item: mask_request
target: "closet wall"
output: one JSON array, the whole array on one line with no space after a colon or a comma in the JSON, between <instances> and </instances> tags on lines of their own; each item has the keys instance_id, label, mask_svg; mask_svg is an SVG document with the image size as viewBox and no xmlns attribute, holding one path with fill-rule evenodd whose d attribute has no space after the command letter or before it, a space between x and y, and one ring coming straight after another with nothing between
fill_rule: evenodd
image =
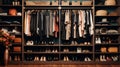
<instances>
[{"instance_id":1,"label":"closet wall","mask_svg":"<svg viewBox=\"0 0 120 67\"><path fill-rule=\"evenodd\" d=\"M119 35L119 30L120 24L119 26L120 15L119 10L120 12L120 6L119 4L120 0L115 0L115 5L114 2L110 3L107 5L105 5L106 0L53 0L20 0L10 1L6 0L5 3L3 0L0 6L0 8L3 10L0 14L1 23L0 28L3 29L7 27L7 30L11 31L15 29L17 32L13 33L18 40L10 46L10 59L9 64L119 64L120 54L119 38L120 34ZM9 9L13 9L13 8L17 10L17 15L13 16L9 14ZM100 13L99 10L103 10ZM18 31L21 33L17 34L15 34L19 32ZM8 21L12 23L10 23L6 22ZM6 14L8 15L3 15Z\"/></svg>"}]
</instances>

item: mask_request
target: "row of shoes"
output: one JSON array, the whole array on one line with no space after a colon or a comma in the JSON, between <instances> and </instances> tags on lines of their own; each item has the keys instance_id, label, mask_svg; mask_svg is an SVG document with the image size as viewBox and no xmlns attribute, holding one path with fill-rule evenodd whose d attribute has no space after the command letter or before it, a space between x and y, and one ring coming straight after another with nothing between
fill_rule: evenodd
<instances>
[{"instance_id":1,"label":"row of shoes","mask_svg":"<svg viewBox=\"0 0 120 67\"><path fill-rule=\"evenodd\" d=\"M57 50L59 49L48 49L42 50L38 49L40 50L35 49L37 50L28 49L25 51L30 52L49 52L47 53L52 52L54 53L59 51Z\"/></svg>"},{"instance_id":2,"label":"row of shoes","mask_svg":"<svg viewBox=\"0 0 120 67\"><path fill-rule=\"evenodd\" d=\"M34 59L34 61L58 61L60 59L57 57L48 57L46 58L45 56L41 56L40 58L37 56L35 56Z\"/></svg>"},{"instance_id":3,"label":"row of shoes","mask_svg":"<svg viewBox=\"0 0 120 67\"><path fill-rule=\"evenodd\" d=\"M82 48L78 47L77 49L77 53L87 53L91 51L87 49L85 49L83 50Z\"/></svg>"},{"instance_id":4,"label":"row of shoes","mask_svg":"<svg viewBox=\"0 0 120 67\"><path fill-rule=\"evenodd\" d=\"M86 57L85 56L84 61L90 61L92 60L88 57Z\"/></svg>"},{"instance_id":5,"label":"row of shoes","mask_svg":"<svg viewBox=\"0 0 120 67\"><path fill-rule=\"evenodd\" d=\"M26 45L32 45L37 44L35 45L39 44L39 45L42 44L48 44L53 45L55 43L53 41L47 42L43 42L42 40L41 44L40 42L38 43L37 41L29 40L26 42Z\"/></svg>"},{"instance_id":6,"label":"row of shoes","mask_svg":"<svg viewBox=\"0 0 120 67\"><path fill-rule=\"evenodd\" d=\"M58 52L58 50L56 49L50 50L52 49L46 49L45 52Z\"/></svg>"},{"instance_id":7,"label":"row of shoes","mask_svg":"<svg viewBox=\"0 0 120 67\"><path fill-rule=\"evenodd\" d=\"M38 56L35 56L34 61L46 61L46 57L45 56L41 56L40 60Z\"/></svg>"},{"instance_id":8,"label":"row of shoes","mask_svg":"<svg viewBox=\"0 0 120 67\"><path fill-rule=\"evenodd\" d=\"M68 56L64 56L63 61L70 61L69 57ZM90 61L92 60L88 57L86 57L85 56L84 61ZM72 60L74 61L78 61L78 58L77 57L73 57Z\"/></svg>"},{"instance_id":9,"label":"row of shoes","mask_svg":"<svg viewBox=\"0 0 120 67\"><path fill-rule=\"evenodd\" d=\"M63 61L69 61L69 60L68 56L64 56Z\"/></svg>"},{"instance_id":10,"label":"row of shoes","mask_svg":"<svg viewBox=\"0 0 120 67\"><path fill-rule=\"evenodd\" d=\"M114 56L108 57L107 55L107 57L104 55L100 55L100 61L118 61L118 56Z\"/></svg>"},{"instance_id":11,"label":"row of shoes","mask_svg":"<svg viewBox=\"0 0 120 67\"><path fill-rule=\"evenodd\" d=\"M14 56L13 60L16 61L20 61L20 59L21 61L20 56ZM12 57L10 56L9 60L10 58L10 61L12 61Z\"/></svg>"},{"instance_id":12,"label":"row of shoes","mask_svg":"<svg viewBox=\"0 0 120 67\"><path fill-rule=\"evenodd\" d=\"M48 57L44 56L38 57L40 56L34 56L36 57L32 57L30 58L29 56L29 60L27 58L27 61L55 61L59 61L59 58L57 57ZM63 61L71 61L69 60L75 61L79 61L78 57L72 57L71 60L68 56L64 56L63 59ZM84 61L90 61L92 60L88 57L86 57L85 56Z\"/></svg>"},{"instance_id":13,"label":"row of shoes","mask_svg":"<svg viewBox=\"0 0 120 67\"><path fill-rule=\"evenodd\" d=\"M74 41L73 42L72 40L71 45L91 45L91 43L89 42L84 42L79 44L78 42Z\"/></svg>"},{"instance_id":14,"label":"row of shoes","mask_svg":"<svg viewBox=\"0 0 120 67\"><path fill-rule=\"evenodd\" d=\"M118 43L117 39L113 39L109 37L103 37L99 38L101 37L96 37L95 42L97 43L95 44L107 43L105 44L112 43Z\"/></svg>"}]
</instances>

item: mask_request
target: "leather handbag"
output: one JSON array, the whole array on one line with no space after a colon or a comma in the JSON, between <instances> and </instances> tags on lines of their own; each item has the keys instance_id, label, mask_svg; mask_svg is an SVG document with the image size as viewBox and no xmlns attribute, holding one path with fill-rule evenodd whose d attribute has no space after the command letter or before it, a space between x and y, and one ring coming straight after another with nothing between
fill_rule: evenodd
<instances>
[{"instance_id":1,"label":"leather handbag","mask_svg":"<svg viewBox=\"0 0 120 67\"><path fill-rule=\"evenodd\" d=\"M22 42L21 38L15 38L14 41L16 43L21 43Z\"/></svg>"},{"instance_id":2,"label":"leather handbag","mask_svg":"<svg viewBox=\"0 0 120 67\"><path fill-rule=\"evenodd\" d=\"M14 46L13 49L14 52L21 52L21 47L19 46Z\"/></svg>"},{"instance_id":3,"label":"leather handbag","mask_svg":"<svg viewBox=\"0 0 120 67\"><path fill-rule=\"evenodd\" d=\"M109 47L108 50L108 52L118 52L118 47Z\"/></svg>"},{"instance_id":4,"label":"leather handbag","mask_svg":"<svg viewBox=\"0 0 120 67\"><path fill-rule=\"evenodd\" d=\"M18 15L17 14L17 10L13 8L14 9L9 9L9 15L14 16Z\"/></svg>"},{"instance_id":5,"label":"leather handbag","mask_svg":"<svg viewBox=\"0 0 120 67\"><path fill-rule=\"evenodd\" d=\"M107 52L107 48L106 47L102 47L101 50L101 52Z\"/></svg>"}]
</instances>

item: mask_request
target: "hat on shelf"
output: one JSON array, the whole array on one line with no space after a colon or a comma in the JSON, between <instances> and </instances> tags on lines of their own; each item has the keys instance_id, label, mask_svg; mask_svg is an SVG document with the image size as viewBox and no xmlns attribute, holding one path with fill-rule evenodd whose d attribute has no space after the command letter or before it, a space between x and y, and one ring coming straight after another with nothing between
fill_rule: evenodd
<instances>
[{"instance_id":1,"label":"hat on shelf","mask_svg":"<svg viewBox=\"0 0 120 67\"><path fill-rule=\"evenodd\" d=\"M107 16L108 12L107 10L97 10L96 12L96 16Z\"/></svg>"},{"instance_id":2,"label":"hat on shelf","mask_svg":"<svg viewBox=\"0 0 120 67\"><path fill-rule=\"evenodd\" d=\"M108 22L107 18L102 18L102 22Z\"/></svg>"},{"instance_id":3,"label":"hat on shelf","mask_svg":"<svg viewBox=\"0 0 120 67\"><path fill-rule=\"evenodd\" d=\"M116 5L116 1L114 0L106 0L104 4L107 5Z\"/></svg>"}]
</instances>

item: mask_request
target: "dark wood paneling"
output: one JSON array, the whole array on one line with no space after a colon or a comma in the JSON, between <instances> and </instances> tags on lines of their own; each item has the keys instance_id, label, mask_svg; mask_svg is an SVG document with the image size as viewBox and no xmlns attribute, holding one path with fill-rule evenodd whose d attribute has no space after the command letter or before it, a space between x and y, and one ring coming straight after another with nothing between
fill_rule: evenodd
<instances>
[{"instance_id":1,"label":"dark wood paneling","mask_svg":"<svg viewBox=\"0 0 120 67\"><path fill-rule=\"evenodd\" d=\"M120 65L9 65L7 66L0 66L1 67L120 67Z\"/></svg>"}]
</instances>

